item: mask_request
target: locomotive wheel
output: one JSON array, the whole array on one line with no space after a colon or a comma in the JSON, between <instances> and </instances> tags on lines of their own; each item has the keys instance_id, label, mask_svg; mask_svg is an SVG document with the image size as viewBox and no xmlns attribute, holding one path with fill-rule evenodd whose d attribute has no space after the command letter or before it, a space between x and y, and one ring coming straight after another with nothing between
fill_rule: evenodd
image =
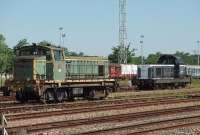
<instances>
[{"instance_id":1,"label":"locomotive wheel","mask_svg":"<svg viewBox=\"0 0 200 135\"><path fill-rule=\"evenodd\" d=\"M67 95L68 93L68 100L70 101L74 101L73 89L68 89L67 93L68 91Z\"/></svg>"},{"instance_id":2,"label":"locomotive wheel","mask_svg":"<svg viewBox=\"0 0 200 135\"><path fill-rule=\"evenodd\" d=\"M68 94L66 90L62 93L64 94L64 99L62 100L67 100L68 98Z\"/></svg>"},{"instance_id":3,"label":"locomotive wheel","mask_svg":"<svg viewBox=\"0 0 200 135\"><path fill-rule=\"evenodd\" d=\"M48 102L55 101L55 94L53 89L47 89L44 93L44 102Z\"/></svg>"},{"instance_id":4,"label":"locomotive wheel","mask_svg":"<svg viewBox=\"0 0 200 135\"><path fill-rule=\"evenodd\" d=\"M56 93L56 98L58 102L62 102L64 98L65 93L63 91L59 90L57 90Z\"/></svg>"},{"instance_id":5,"label":"locomotive wheel","mask_svg":"<svg viewBox=\"0 0 200 135\"><path fill-rule=\"evenodd\" d=\"M94 99L95 97L95 90L90 90L88 98L90 99Z\"/></svg>"},{"instance_id":6,"label":"locomotive wheel","mask_svg":"<svg viewBox=\"0 0 200 135\"><path fill-rule=\"evenodd\" d=\"M48 95L46 90L43 94L43 97L42 102L45 103L48 101Z\"/></svg>"},{"instance_id":7,"label":"locomotive wheel","mask_svg":"<svg viewBox=\"0 0 200 135\"><path fill-rule=\"evenodd\" d=\"M22 102L22 95L21 91L17 91L16 94L16 99L21 102Z\"/></svg>"}]
</instances>

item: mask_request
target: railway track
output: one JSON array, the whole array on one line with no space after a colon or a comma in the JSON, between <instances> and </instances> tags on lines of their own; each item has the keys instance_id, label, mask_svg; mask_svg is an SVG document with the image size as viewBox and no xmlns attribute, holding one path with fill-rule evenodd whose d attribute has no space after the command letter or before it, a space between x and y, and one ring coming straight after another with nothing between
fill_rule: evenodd
<instances>
[{"instance_id":1,"label":"railway track","mask_svg":"<svg viewBox=\"0 0 200 135\"><path fill-rule=\"evenodd\" d=\"M178 113L189 112L200 111L200 105L196 106L184 107L170 109L166 109L153 111L149 111L136 113L132 113L115 115L110 116L98 117L87 119L70 120L66 121L62 121L47 123L42 123L29 126L21 126L9 128L7 129L9 134L16 134L16 132L20 129L26 129L28 133L33 133L41 131L56 129L61 128L66 128L78 126L83 125L88 125L102 123L113 122L132 121L135 119L142 119L146 117L146 118L162 116L162 115L166 115ZM96 131L94 131L83 133L84 134L93 134L104 133L116 130L122 130L128 128L135 128L139 126L139 125L132 125L132 126L116 128L112 129L108 129ZM144 123L143 126L146 126L150 123ZM166 121L160 121L162 122L166 122L169 120L164 120ZM138 131L138 133L142 133L142 131ZM197 117L200 118L200 115ZM143 125L141 124L140 124L141 127Z\"/></svg>"},{"instance_id":2,"label":"railway track","mask_svg":"<svg viewBox=\"0 0 200 135\"><path fill-rule=\"evenodd\" d=\"M200 123L200 115L198 116L193 116L181 118L176 118L164 120L158 121L150 122L139 124L131 125L127 126L123 126L115 128L106 129L102 130L98 130L89 132L74 134L72 135L91 135L106 134L110 134L114 132L119 132L123 130L129 130L130 134L129 132L128 135L143 135L145 133L153 132L155 131L171 129L185 127L195 125L199 125ZM130 130L135 130L131 132L130 131ZM188 121L190 122L185 122Z\"/></svg>"},{"instance_id":3,"label":"railway track","mask_svg":"<svg viewBox=\"0 0 200 135\"><path fill-rule=\"evenodd\" d=\"M0 102L5 101L15 101L15 97L13 96L2 96L1 94L0 98Z\"/></svg>"},{"instance_id":4,"label":"railway track","mask_svg":"<svg viewBox=\"0 0 200 135\"><path fill-rule=\"evenodd\" d=\"M16 101L15 101L14 97L8 97L0 96L0 107L0 112L5 112L5 113L7 112L6 109L1 109L1 108L5 108L13 110L17 110L14 108L22 108L23 112L25 108L32 108L30 107L26 107L30 105L36 105L34 106L37 110L37 107L42 106L53 107L58 106L56 105L60 106L60 103L59 105L57 104L51 104L51 105L49 104L45 105L42 103L34 103L34 102L23 104L24 103L20 103ZM200 92L188 92L188 95L185 96L188 98L199 98L200 96ZM146 97L142 97L140 98L131 98L130 100L135 100L139 101L140 99L140 101L145 100L143 101L148 100L153 100L156 98ZM155 99L169 98L167 99L177 98L177 97L173 95L169 97L158 97ZM127 100L129 99L115 99L116 100L120 101L123 100ZM114 99L109 99L110 100L106 100L107 103L107 101L109 102ZM83 103L87 103L89 101L82 101ZM70 104L69 102L65 103L65 104L69 103ZM10 108L14 107L13 108L13 109ZM90 100L89 102L91 102ZM100 102L102 102L101 100Z\"/></svg>"},{"instance_id":5,"label":"railway track","mask_svg":"<svg viewBox=\"0 0 200 135\"><path fill-rule=\"evenodd\" d=\"M167 100L177 100L176 98L172 98L168 97L170 98L164 98L166 99L160 98L151 98L135 99L136 98L130 99L121 99L97 101L89 101L73 102L69 102L54 104L43 104L33 103L29 105L29 104L22 105L20 104L14 104L14 106L6 107L0 107L0 112L7 114L8 113L17 113L29 111L37 111L43 109L53 109L51 108L58 109L62 109L76 107L82 107L80 106L88 107L100 105L107 105L111 104L111 105L127 103L133 103L146 102L151 101L158 102L163 101L163 102Z\"/></svg>"},{"instance_id":6,"label":"railway track","mask_svg":"<svg viewBox=\"0 0 200 135\"><path fill-rule=\"evenodd\" d=\"M71 107L67 109L58 110L41 112L26 113L16 114L11 114L6 115L7 120L12 120L29 119L43 117L47 117L59 115L73 114L80 113L93 112L111 110L117 110L129 108L144 106L158 105L161 104L171 104L183 102L191 102L200 101L199 99L191 99L193 100L184 99L174 100L176 99L171 99L169 100L151 101L140 102L120 103L110 104L96 105L92 105L81 107Z\"/></svg>"}]
</instances>

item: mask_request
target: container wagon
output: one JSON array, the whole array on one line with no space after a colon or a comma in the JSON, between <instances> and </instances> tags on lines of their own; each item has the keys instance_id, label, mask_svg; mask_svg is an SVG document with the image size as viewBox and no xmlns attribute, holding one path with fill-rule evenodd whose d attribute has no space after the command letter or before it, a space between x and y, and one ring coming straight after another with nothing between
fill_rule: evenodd
<instances>
[{"instance_id":1,"label":"container wagon","mask_svg":"<svg viewBox=\"0 0 200 135\"><path fill-rule=\"evenodd\" d=\"M110 64L109 66L110 78L121 79L129 79L131 80L137 77L137 65L131 64Z\"/></svg>"},{"instance_id":2,"label":"container wagon","mask_svg":"<svg viewBox=\"0 0 200 135\"><path fill-rule=\"evenodd\" d=\"M200 79L200 66L198 65L185 65L185 66L187 70L187 75L192 77L194 79Z\"/></svg>"}]
</instances>

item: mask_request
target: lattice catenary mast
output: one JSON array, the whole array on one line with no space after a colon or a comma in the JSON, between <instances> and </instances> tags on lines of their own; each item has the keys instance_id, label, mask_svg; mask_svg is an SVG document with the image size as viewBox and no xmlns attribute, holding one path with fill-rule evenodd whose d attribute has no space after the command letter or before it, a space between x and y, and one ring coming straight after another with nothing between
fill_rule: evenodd
<instances>
[{"instance_id":1,"label":"lattice catenary mast","mask_svg":"<svg viewBox=\"0 0 200 135\"><path fill-rule=\"evenodd\" d=\"M122 64L126 64L127 62L127 48L126 50L127 46L127 19L126 14L127 16L126 7L126 0L119 0L119 42L120 50L118 58L118 63Z\"/></svg>"}]
</instances>

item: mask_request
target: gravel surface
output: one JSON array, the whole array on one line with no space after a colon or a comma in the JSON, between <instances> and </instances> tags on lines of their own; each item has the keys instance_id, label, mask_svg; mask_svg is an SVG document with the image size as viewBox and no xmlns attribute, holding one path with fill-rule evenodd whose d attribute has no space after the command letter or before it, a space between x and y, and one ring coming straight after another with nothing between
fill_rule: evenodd
<instances>
[{"instance_id":1,"label":"gravel surface","mask_svg":"<svg viewBox=\"0 0 200 135\"><path fill-rule=\"evenodd\" d=\"M30 119L21 120L13 121L8 121L8 127L10 127L22 125L27 125L40 123L44 123L57 121L70 120L82 119L89 118L100 117L105 116L109 116L113 115L122 114L138 112L150 111L155 110L171 108L182 107L197 105L200 105L200 101L196 102L184 103L177 103L169 105L154 105L141 107L129 108L121 110L116 110L100 111L96 112L80 113L68 115L63 115L47 117Z\"/></svg>"},{"instance_id":2,"label":"gravel surface","mask_svg":"<svg viewBox=\"0 0 200 135\"><path fill-rule=\"evenodd\" d=\"M171 130L164 130L148 133L144 135L200 135L200 125L198 126L196 126L184 127Z\"/></svg>"},{"instance_id":3,"label":"gravel surface","mask_svg":"<svg viewBox=\"0 0 200 135\"><path fill-rule=\"evenodd\" d=\"M82 126L78 126L71 128L63 128L56 130L54 129L47 132L46 134L50 135L59 134L63 135L66 134L78 134L82 132L85 132L98 130L110 128L118 127L122 126L135 125L148 122L152 122L162 120L177 118L180 118L190 116L200 116L200 111L192 113L182 113L170 115L160 116L156 117L140 118L129 121L117 122L110 122L99 124L88 125ZM133 130L128 129L120 131L118 131L110 133L108 134L126 134L131 132L132 131L138 131L137 127L136 129L131 129ZM164 124L166 125L170 124L168 123ZM197 120L200 121L200 118ZM174 124L172 121L171 124ZM151 128L151 127L152 126L148 127ZM185 122L187 122L186 120Z\"/></svg>"},{"instance_id":4,"label":"gravel surface","mask_svg":"<svg viewBox=\"0 0 200 135\"><path fill-rule=\"evenodd\" d=\"M194 92L200 92L200 88L185 88L183 89L176 89L170 90L172 89L168 90L169 89L161 90L153 90L143 91L145 90L141 91L121 92L110 93L108 97L109 98L116 98L116 99L120 98L124 98L137 97L137 98L142 97L161 97L174 96L176 97L185 96Z\"/></svg>"}]
</instances>

